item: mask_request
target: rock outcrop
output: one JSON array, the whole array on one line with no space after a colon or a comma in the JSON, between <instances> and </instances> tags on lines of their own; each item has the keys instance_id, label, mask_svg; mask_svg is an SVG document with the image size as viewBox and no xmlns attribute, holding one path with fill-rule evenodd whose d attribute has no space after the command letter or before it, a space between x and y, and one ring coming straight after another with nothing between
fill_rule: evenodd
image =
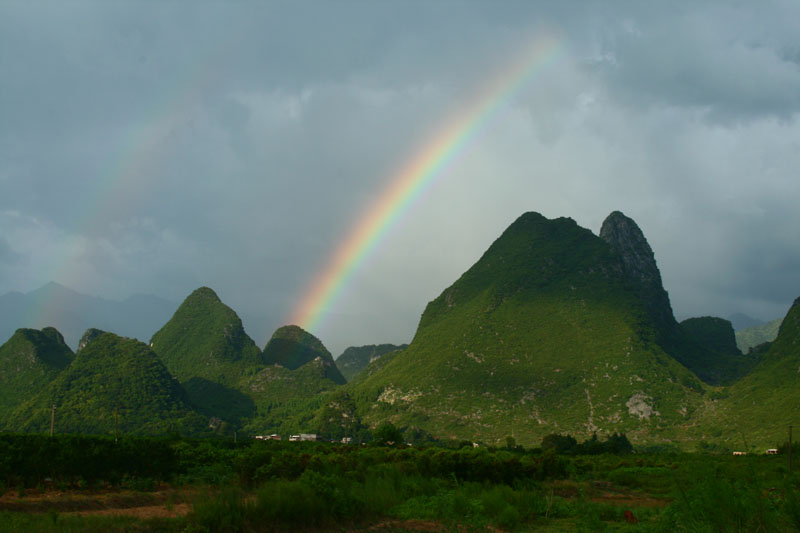
<instances>
[{"instance_id":1,"label":"rock outcrop","mask_svg":"<svg viewBox=\"0 0 800 533\"><path fill-rule=\"evenodd\" d=\"M77 351L79 352L85 348L88 344L101 335L106 332L102 330L94 328L89 328L83 335L80 340L78 344Z\"/></svg>"},{"instance_id":2,"label":"rock outcrop","mask_svg":"<svg viewBox=\"0 0 800 533\"><path fill-rule=\"evenodd\" d=\"M671 329L677 327L667 292L663 286L660 272L657 266L654 254L643 233L636 222L619 211L614 211L605 220L602 225L599 236L609 244L619 255L622 265L623 272L634 286L636 291L645 304L655 324L661 329Z\"/></svg>"}]
</instances>

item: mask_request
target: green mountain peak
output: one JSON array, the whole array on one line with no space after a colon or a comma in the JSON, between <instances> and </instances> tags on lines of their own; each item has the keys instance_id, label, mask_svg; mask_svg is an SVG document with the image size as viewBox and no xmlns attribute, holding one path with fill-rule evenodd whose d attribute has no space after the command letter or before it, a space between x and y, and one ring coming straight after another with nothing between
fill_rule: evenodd
<instances>
[{"instance_id":1,"label":"green mountain peak","mask_svg":"<svg viewBox=\"0 0 800 533\"><path fill-rule=\"evenodd\" d=\"M217 303L222 303L218 296L213 289L204 286L199 288L195 290L186 298L185 302L203 301L207 301Z\"/></svg>"},{"instance_id":2,"label":"green mountain peak","mask_svg":"<svg viewBox=\"0 0 800 533\"><path fill-rule=\"evenodd\" d=\"M287 325L277 329L265 347L263 353L264 364L273 365L277 364L293 371L319 358L327 369L326 377L336 383L343 384L345 380L337 368L332 356L319 339L310 333L295 325Z\"/></svg>"},{"instance_id":3,"label":"green mountain peak","mask_svg":"<svg viewBox=\"0 0 800 533\"><path fill-rule=\"evenodd\" d=\"M661 328L674 328L676 325L668 295L663 286L660 272L657 266L654 253L643 233L634 220L626 216L621 211L614 211L604 220L599 234L600 238L607 242L618 254L621 261L623 272L635 288L655 322Z\"/></svg>"},{"instance_id":4,"label":"green mountain peak","mask_svg":"<svg viewBox=\"0 0 800 533\"><path fill-rule=\"evenodd\" d=\"M251 338L247 335L237 314L220 300L214 291L205 286L191 293L178 308L171 319L152 337L150 345L168 369L186 389L190 399L204 414L230 422L237 422L251 415L254 409L253 401L246 396L244 380L264 368L260 351Z\"/></svg>"},{"instance_id":5,"label":"green mountain peak","mask_svg":"<svg viewBox=\"0 0 800 533\"><path fill-rule=\"evenodd\" d=\"M126 433L162 433L171 429L199 433L205 426L205 419L190 408L185 392L172 377L158 358L144 343L104 332L85 346L66 369L29 401L22 405L12 415L7 428L17 431L41 432L49 430L51 405L56 405L56 427L58 432L79 433L111 433L115 430Z\"/></svg>"},{"instance_id":6,"label":"green mountain peak","mask_svg":"<svg viewBox=\"0 0 800 533\"><path fill-rule=\"evenodd\" d=\"M28 399L33 391L37 391L44 387L69 366L74 356L71 349L67 346L62 335L55 328L47 327L41 330L22 328L17 330L7 342L0 346L0 420L5 419L24 399Z\"/></svg>"},{"instance_id":7,"label":"green mountain peak","mask_svg":"<svg viewBox=\"0 0 800 533\"><path fill-rule=\"evenodd\" d=\"M700 402L705 388L693 374L670 357L657 342L660 325L650 310L650 289L660 286L660 274L646 270L656 266L639 228L620 213L611 217L605 229L611 243L565 217L550 220L537 213L525 213L510 225L471 268L426 307L413 340L407 348L353 382L353 398L358 398L361 417L372 426L388 420L400 426L417 427L436 435L498 442L512 434L519 442L535 444L546 434L565 431L575 435L621 431L640 441L679 437L672 429L685 421ZM631 257L628 268L620 248Z\"/></svg>"},{"instance_id":8,"label":"green mountain peak","mask_svg":"<svg viewBox=\"0 0 800 533\"><path fill-rule=\"evenodd\" d=\"M203 378L224 383L234 381L249 367L262 367L258 347L244 331L241 320L235 312L221 301L213 290L204 286L191 293L178 308L173 316L151 339L151 345L173 375L182 381L195 377Z\"/></svg>"}]
</instances>

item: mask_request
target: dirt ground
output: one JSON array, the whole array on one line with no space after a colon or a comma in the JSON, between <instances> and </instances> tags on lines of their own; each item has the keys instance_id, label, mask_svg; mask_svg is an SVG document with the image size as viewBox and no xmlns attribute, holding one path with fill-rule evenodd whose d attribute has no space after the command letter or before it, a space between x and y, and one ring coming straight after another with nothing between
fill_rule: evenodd
<instances>
[{"instance_id":1,"label":"dirt ground","mask_svg":"<svg viewBox=\"0 0 800 533\"><path fill-rule=\"evenodd\" d=\"M0 496L0 511L9 511L33 513L43 513L55 511L63 515L92 516L130 516L138 519L171 518L187 515L192 509L192 502L202 491L205 495L208 491L194 487L171 487L164 485L151 492L145 492L116 489L84 490L71 490L67 491L28 489L22 493L11 489ZM670 504L668 500L628 490L601 482L579 484L571 481L561 481L552 484L552 493L566 499L575 499L582 490L586 498L594 502L610 504L627 509L646 507L662 507ZM437 521L419 520L385 520L353 531L373 532L378 531L428 532L453 531Z\"/></svg>"},{"instance_id":2,"label":"dirt ground","mask_svg":"<svg viewBox=\"0 0 800 533\"><path fill-rule=\"evenodd\" d=\"M177 489L166 487L162 487L152 492L142 492L126 490L105 489L97 490L73 490L69 491L28 489L22 493L15 491L8 491L0 497L0 510L35 513L55 511L62 514L89 515L122 515L140 518L173 517L185 515L190 511L192 497L198 492L194 489L188 488Z\"/></svg>"}]
</instances>

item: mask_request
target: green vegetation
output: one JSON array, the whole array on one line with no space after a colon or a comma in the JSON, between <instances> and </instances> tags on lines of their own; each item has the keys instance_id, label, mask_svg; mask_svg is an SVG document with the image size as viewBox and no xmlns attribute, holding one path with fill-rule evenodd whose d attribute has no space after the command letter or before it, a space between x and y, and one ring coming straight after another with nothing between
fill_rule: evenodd
<instances>
[{"instance_id":1,"label":"green vegetation","mask_svg":"<svg viewBox=\"0 0 800 533\"><path fill-rule=\"evenodd\" d=\"M217 432L227 434L243 427L255 434L308 430L303 425L314 417L314 412L321 404L316 395L345 382L328 351L319 340L296 326L279 328L262 353L244 331L236 313L220 301L212 289L200 288L187 297L170 321L154 335L150 345L185 388L192 404L209 419Z\"/></svg>"},{"instance_id":2,"label":"green vegetation","mask_svg":"<svg viewBox=\"0 0 800 533\"><path fill-rule=\"evenodd\" d=\"M263 354L264 363L270 365L280 365L293 371L319 358L325 368L325 377L338 384L344 384L346 381L338 369L332 356L319 339L297 326L290 325L278 328L266 345Z\"/></svg>"},{"instance_id":3,"label":"green vegetation","mask_svg":"<svg viewBox=\"0 0 800 533\"><path fill-rule=\"evenodd\" d=\"M74 356L71 350L65 343L62 335L53 328L49 327L41 330L27 329L18 329L7 342L0 347L0 420L6 421L12 412L26 399L30 398L31 394L42 389L69 365Z\"/></svg>"},{"instance_id":4,"label":"green vegetation","mask_svg":"<svg viewBox=\"0 0 800 533\"><path fill-rule=\"evenodd\" d=\"M120 433L155 434L176 431L202 433L206 425L205 419L192 409L185 392L169 373L153 351L137 340L119 337L105 332L83 348L67 368L37 394L14 411L7 425L12 430L43 433L49 431L51 419L51 405L56 407L56 430L60 433L116 434Z\"/></svg>"},{"instance_id":5,"label":"green vegetation","mask_svg":"<svg viewBox=\"0 0 800 533\"><path fill-rule=\"evenodd\" d=\"M581 455L618 454L619 455L632 453L633 447L626 435L615 433L608 437L605 441L601 441L594 433L590 439L580 443L573 437L569 435L552 434L544 437L541 445L543 450L552 450L558 454Z\"/></svg>"},{"instance_id":6,"label":"green vegetation","mask_svg":"<svg viewBox=\"0 0 800 533\"><path fill-rule=\"evenodd\" d=\"M363 369L348 380L349 388L352 389L357 384L362 382L374 374L382 369L399 354L402 353L402 350L396 350L394 351L390 351L371 361Z\"/></svg>"},{"instance_id":7,"label":"green vegetation","mask_svg":"<svg viewBox=\"0 0 800 533\"><path fill-rule=\"evenodd\" d=\"M773 445L777 444L773 428L781 428L781 433L790 425L798 426L798 407L800 403L800 297L794 303L782 323L777 338L768 346L751 372L726 390L725 397L708 405L699 423L706 428L720 428L714 437L717 442L736 443L736 449L751 451L747 448L766 443Z\"/></svg>"},{"instance_id":8,"label":"green vegetation","mask_svg":"<svg viewBox=\"0 0 800 533\"><path fill-rule=\"evenodd\" d=\"M244 330L240 319L233 310L221 302L213 290L203 287L196 290L186 298L170 320L152 337L151 346L169 370L186 388L191 402L206 416L237 425L254 414L255 407L243 387L242 379L253 375L265 366L260 351Z\"/></svg>"},{"instance_id":9,"label":"green vegetation","mask_svg":"<svg viewBox=\"0 0 800 533\"><path fill-rule=\"evenodd\" d=\"M623 431L640 442L688 438L680 428L702 403L706 389L697 377L670 357L656 342L657 328L631 281L620 267L620 257L605 241L568 219L549 220L535 213L526 213L511 225L461 278L427 306L411 345L391 359L362 380L360 375L347 388L357 404L360 417L372 428L387 420L400 427L417 428L441 437L478 440L497 445L513 430L516 440L526 446L538 442L547 434L565 431L586 438L595 432L605 435Z\"/></svg>"},{"instance_id":10,"label":"green vegetation","mask_svg":"<svg viewBox=\"0 0 800 533\"><path fill-rule=\"evenodd\" d=\"M681 327L699 343L703 346L711 350L724 354L741 354L736 344L734 331L731 322L722 318L707 316L702 317L690 318L680 322Z\"/></svg>"},{"instance_id":11,"label":"green vegetation","mask_svg":"<svg viewBox=\"0 0 800 533\"><path fill-rule=\"evenodd\" d=\"M753 348L761 344L772 341L777 337L780 326L784 318L779 318L765 324L759 325L736 331L735 336L737 345L742 352L746 353Z\"/></svg>"},{"instance_id":12,"label":"green vegetation","mask_svg":"<svg viewBox=\"0 0 800 533\"><path fill-rule=\"evenodd\" d=\"M368 345L357 347L348 347L336 360L336 364L344 377L349 382L360 372L372 362L378 359L387 353L406 348L407 344L400 345L388 344L382 344L378 345Z\"/></svg>"},{"instance_id":13,"label":"green vegetation","mask_svg":"<svg viewBox=\"0 0 800 533\"><path fill-rule=\"evenodd\" d=\"M80 351L96 338L107 332L94 328L89 328L82 336L78 344L77 351Z\"/></svg>"},{"instance_id":14,"label":"green vegetation","mask_svg":"<svg viewBox=\"0 0 800 533\"><path fill-rule=\"evenodd\" d=\"M389 344L348 349L340 358L351 381L346 382L322 341L297 326L279 327L262 353L245 333L238 316L207 287L194 290L152 340L151 346L89 328L73 356L56 330L19 330L0 350L0 411L6 429L47 433L55 404L55 432L87 432L111 435L169 432L218 436L317 433L328 439L366 441L380 428L395 428L406 442L418 444L443 439L502 446L532 446L546 436L568 433L592 445L622 434L652 450L752 451L774 446L797 412L800 359L794 306L784 322L779 338L741 355L734 345L730 322L706 316L676 323L650 246L634 221L615 211L605 221L599 237L568 219L549 220L535 212L521 215L459 279L426 307L412 343L399 349Z\"/></svg>"},{"instance_id":15,"label":"green vegetation","mask_svg":"<svg viewBox=\"0 0 800 533\"><path fill-rule=\"evenodd\" d=\"M473 448L471 444L421 447L374 445L360 446L264 441L198 440L145 438L47 437L0 434L2 488L19 494L13 504L16 509L37 509L34 513L4 511L0 517L0 531L218 531L241 532L276 531L401 531L418 530L423 520L425 530L482 531L752 531L791 532L800 528L800 476L786 472L785 456L723 456L692 454L606 453L586 455L569 448L564 455L549 445L534 449ZM149 493L167 485L193 488L188 514L170 519L137 519L129 517L69 516L35 502L27 504L24 487L56 486L61 491L90 495L100 488L105 492L132 486ZM580 445L588 448L626 442L624 434L604 441L592 439ZM575 442L568 434L554 440Z\"/></svg>"},{"instance_id":16,"label":"green vegetation","mask_svg":"<svg viewBox=\"0 0 800 533\"><path fill-rule=\"evenodd\" d=\"M247 392L254 400L257 406L257 410L245 429L254 434L280 433L284 434L314 431L314 420L324 401L326 392L335 390L341 386L327 377L331 367L321 359L316 359L295 370L290 370L278 365L267 367L247 381Z\"/></svg>"},{"instance_id":17,"label":"green vegetation","mask_svg":"<svg viewBox=\"0 0 800 533\"><path fill-rule=\"evenodd\" d=\"M151 346L172 374L182 382L197 377L206 379L226 385L235 385L243 374L253 373L264 366L259 349L244 331L241 321L234 311L221 302L213 290L205 287L196 290L186 298L170 320L152 337Z\"/></svg>"}]
</instances>

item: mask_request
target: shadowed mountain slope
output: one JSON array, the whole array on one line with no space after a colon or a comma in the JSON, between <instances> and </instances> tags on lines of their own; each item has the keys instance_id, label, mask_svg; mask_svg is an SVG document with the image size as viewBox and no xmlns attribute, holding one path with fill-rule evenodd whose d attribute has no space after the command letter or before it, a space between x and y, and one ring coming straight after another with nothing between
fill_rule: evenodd
<instances>
[{"instance_id":1,"label":"shadowed mountain slope","mask_svg":"<svg viewBox=\"0 0 800 533\"><path fill-rule=\"evenodd\" d=\"M719 384L733 380L742 374L737 370L730 370L731 366L738 368L726 360L718 362L721 357L720 353L710 349L682 328L674 318L667 291L663 287L661 276L653 252L642 231L634 221L619 211L614 211L604 221L599 234L618 254L628 286L636 295L646 310L655 332L655 341L661 348L708 384Z\"/></svg>"},{"instance_id":2,"label":"shadowed mountain slope","mask_svg":"<svg viewBox=\"0 0 800 533\"><path fill-rule=\"evenodd\" d=\"M52 405L56 405L56 431L60 433L80 433L109 434L117 431L121 433L156 434L174 431L195 434L203 432L206 425L206 419L192 410L184 390L169 373L154 352L137 340L120 337L110 333L105 333L96 337L77 354L71 364L38 394L15 411L7 428L15 431L36 432L49 432Z\"/></svg>"},{"instance_id":3,"label":"shadowed mountain slope","mask_svg":"<svg viewBox=\"0 0 800 533\"><path fill-rule=\"evenodd\" d=\"M699 377L708 383L715 384L730 384L748 373L758 361L758 356L743 355L737 347L735 336L732 325L729 321L721 318L707 316L687 319L681 322L680 326L683 331L705 350L704 354L695 349L693 353L698 355L692 361L692 370L696 372Z\"/></svg>"},{"instance_id":4,"label":"shadowed mountain slope","mask_svg":"<svg viewBox=\"0 0 800 533\"><path fill-rule=\"evenodd\" d=\"M341 387L345 382L329 352L317 338L297 326L285 326L277 329L264 349L264 359L270 364L246 381L245 392L256 401L257 411L246 428L253 433L260 434L277 432L283 434L313 431L311 424L316 411L321 406L326 393Z\"/></svg>"},{"instance_id":5,"label":"shadowed mountain slope","mask_svg":"<svg viewBox=\"0 0 800 533\"><path fill-rule=\"evenodd\" d=\"M681 328L689 334L699 343L706 348L717 352L742 355L736 344L735 334L731 322L718 317L705 316L703 317L689 318L680 323Z\"/></svg>"},{"instance_id":6,"label":"shadowed mountain slope","mask_svg":"<svg viewBox=\"0 0 800 533\"><path fill-rule=\"evenodd\" d=\"M71 349L65 344L63 337L56 329L49 327L39 330L22 328L17 330L0 348L0 424L5 422L12 411L31 396L49 383L70 364L74 356Z\"/></svg>"},{"instance_id":7,"label":"shadowed mountain slope","mask_svg":"<svg viewBox=\"0 0 800 533\"><path fill-rule=\"evenodd\" d=\"M703 423L708 427L716 427L719 438L725 439L740 449L756 445L771 446L786 440L788 425L800 425L800 298L797 298L782 322L778 335L749 374L744 377L723 392L723 397L709 405Z\"/></svg>"}]
</instances>

